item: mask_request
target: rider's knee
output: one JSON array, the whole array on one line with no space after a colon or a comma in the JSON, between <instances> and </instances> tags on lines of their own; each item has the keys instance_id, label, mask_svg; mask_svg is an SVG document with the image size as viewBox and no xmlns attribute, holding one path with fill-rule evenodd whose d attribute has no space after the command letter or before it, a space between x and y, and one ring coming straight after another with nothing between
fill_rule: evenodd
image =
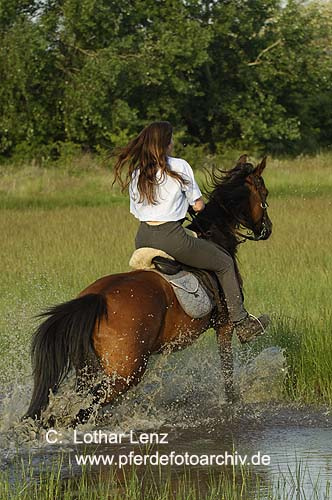
<instances>
[{"instance_id":1,"label":"rider's knee","mask_svg":"<svg viewBox=\"0 0 332 500\"><path fill-rule=\"evenodd\" d=\"M233 258L229 255L225 253L221 253L218 257L217 265L218 267L217 272L221 272L223 273L232 270L234 270L234 263Z\"/></svg>"}]
</instances>

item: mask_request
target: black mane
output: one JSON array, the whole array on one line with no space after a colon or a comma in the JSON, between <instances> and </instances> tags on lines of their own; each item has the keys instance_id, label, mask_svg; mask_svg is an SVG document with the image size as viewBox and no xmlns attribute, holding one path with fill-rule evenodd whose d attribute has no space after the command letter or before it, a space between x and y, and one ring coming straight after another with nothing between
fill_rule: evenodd
<instances>
[{"instance_id":1,"label":"black mane","mask_svg":"<svg viewBox=\"0 0 332 500\"><path fill-rule=\"evenodd\" d=\"M190 229L202 234L207 239L211 240L225 248L235 258L237 246L241 240L236 234L236 230L240 225L240 220L244 221L248 220L249 212L249 190L245 183L246 178L254 172L254 166L250 163L246 163L239 165L228 171L219 169L215 169L208 174L208 186L205 190L205 195L208 201L204 210L200 213L196 215L193 221L190 225Z\"/></svg>"}]
</instances>

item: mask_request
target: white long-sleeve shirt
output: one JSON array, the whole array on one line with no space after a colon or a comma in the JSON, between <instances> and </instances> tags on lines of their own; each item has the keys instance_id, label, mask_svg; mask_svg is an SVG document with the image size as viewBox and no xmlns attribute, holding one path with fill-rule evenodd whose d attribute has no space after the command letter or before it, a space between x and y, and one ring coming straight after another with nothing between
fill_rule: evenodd
<instances>
[{"instance_id":1,"label":"white long-sleeve shirt","mask_svg":"<svg viewBox=\"0 0 332 500\"><path fill-rule=\"evenodd\" d=\"M165 174L164 177L157 173L156 199L156 204L149 204L147 200L139 201L140 196L137 188L137 184L140 170L136 170L133 175L132 180L129 186L130 204L130 211L135 217L141 221L158 221L162 222L169 221L177 221L183 219L186 215L189 205L194 205L195 201L202 196L201 192L195 180L192 168L185 160L179 158L167 157L167 162L171 170L175 171L181 174L183 178L187 180L188 184L183 185L176 179Z\"/></svg>"}]
</instances>

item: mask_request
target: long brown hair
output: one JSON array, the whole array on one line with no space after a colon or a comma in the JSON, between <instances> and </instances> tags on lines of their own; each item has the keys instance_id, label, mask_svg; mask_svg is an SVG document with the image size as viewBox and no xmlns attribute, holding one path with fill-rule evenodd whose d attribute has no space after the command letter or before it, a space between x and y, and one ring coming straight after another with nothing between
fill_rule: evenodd
<instances>
[{"instance_id":1,"label":"long brown hair","mask_svg":"<svg viewBox=\"0 0 332 500\"><path fill-rule=\"evenodd\" d=\"M124 191L130 183L135 172L139 170L139 176L137 186L140 196L139 203L146 199L151 204L156 204L156 188L158 181L156 176L158 171L160 171L160 179L164 179L164 175L168 175L178 180L182 186L188 183L179 173L172 171L167 162L167 149L171 142L173 129L170 123L165 121L154 122L147 126L133 139L124 147L116 151L117 160L114 167L114 176L113 185L117 180ZM128 165L128 169L124 180L122 177L123 171Z\"/></svg>"}]
</instances>

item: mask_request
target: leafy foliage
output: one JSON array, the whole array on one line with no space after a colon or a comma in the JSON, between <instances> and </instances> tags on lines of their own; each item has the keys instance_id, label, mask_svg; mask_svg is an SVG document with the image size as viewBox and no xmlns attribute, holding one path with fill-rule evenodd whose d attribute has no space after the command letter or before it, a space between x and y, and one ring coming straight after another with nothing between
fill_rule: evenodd
<instances>
[{"instance_id":1,"label":"leafy foliage","mask_svg":"<svg viewBox=\"0 0 332 500\"><path fill-rule=\"evenodd\" d=\"M275 0L185 0L0 0L0 153L4 156L14 155L47 157L58 156L65 143L74 143L87 150L97 151L123 143L151 120L167 119L174 123L183 143L201 145L213 152L230 147L260 148L277 153L311 151L331 145L332 137L331 117L332 85L331 43L332 39L331 3L309 3L293 0L286 3Z\"/></svg>"}]
</instances>

